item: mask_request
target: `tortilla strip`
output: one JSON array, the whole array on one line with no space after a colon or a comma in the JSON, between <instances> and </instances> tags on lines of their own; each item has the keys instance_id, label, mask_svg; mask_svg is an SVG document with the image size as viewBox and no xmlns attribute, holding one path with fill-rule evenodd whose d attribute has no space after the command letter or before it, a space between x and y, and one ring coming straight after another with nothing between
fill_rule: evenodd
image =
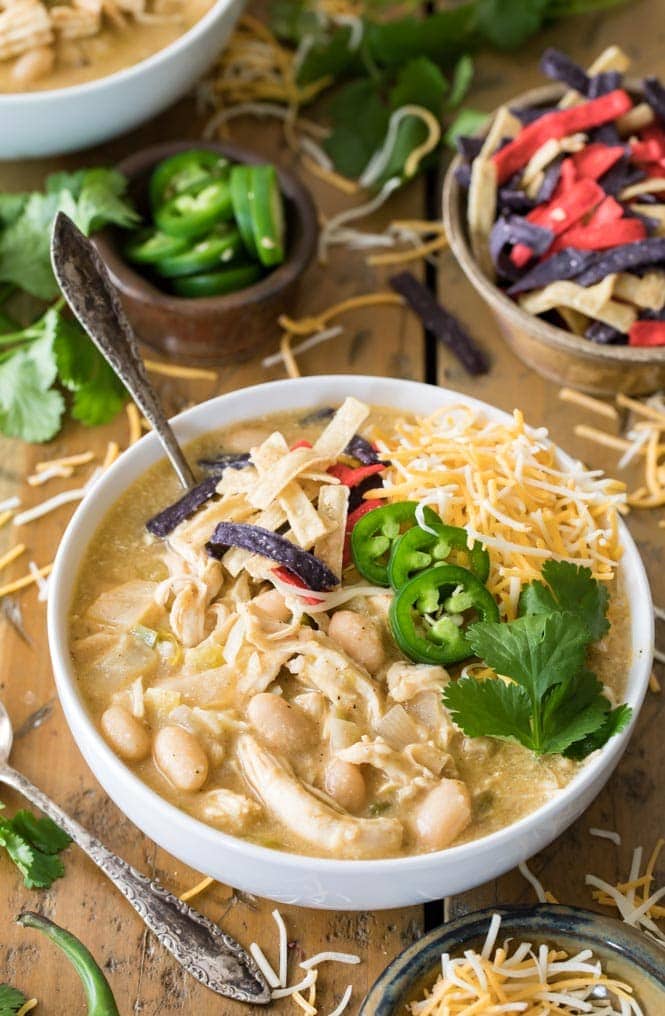
<instances>
[{"instance_id":1,"label":"tortilla strip","mask_svg":"<svg viewBox=\"0 0 665 1016\"><path fill-rule=\"evenodd\" d=\"M657 311L665 305L665 273L658 271L649 271L642 278L628 273L618 273L614 288L614 295L636 305L641 308L646 308Z\"/></svg>"},{"instance_id":2,"label":"tortilla strip","mask_svg":"<svg viewBox=\"0 0 665 1016\"><path fill-rule=\"evenodd\" d=\"M494 162L479 156L473 162L468 196L467 209L469 232L472 250L484 274L492 280L495 276L495 271L489 250L488 240L496 215L497 193L497 171Z\"/></svg>"},{"instance_id":3,"label":"tortilla strip","mask_svg":"<svg viewBox=\"0 0 665 1016\"><path fill-rule=\"evenodd\" d=\"M369 416L370 410L367 405L352 397L347 397L325 429L314 444L313 451L317 457L334 461L343 453L350 440Z\"/></svg>"},{"instance_id":4,"label":"tortilla strip","mask_svg":"<svg viewBox=\"0 0 665 1016\"><path fill-rule=\"evenodd\" d=\"M651 217L653 219L658 220L659 224L655 231L654 235L661 236L665 227L665 204L648 204L632 203L629 208L635 213Z\"/></svg>"},{"instance_id":5,"label":"tortilla strip","mask_svg":"<svg viewBox=\"0 0 665 1016\"><path fill-rule=\"evenodd\" d=\"M499 108L491 124L477 159L488 159L497 149L504 137L514 138L522 129L522 124L506 105Z\"/></svg>"},{"instance_id":6,"label":"tortilla strip","mask_svg":"<svg viewBox=\"0 0 665 1016\"><path fill-rule=\"evenodd\" d=\"M316 543L315 553L338 577L342 574L346 524L348 508L349 490L345 485L327 485L321 487L319 493L318 510L321 515L328 525L329 533Z\"/></svg>"},{"instance_id":7,"label":"tortilla strip","mask_svg":"<svg viewBox=\"0 0 665 1016\"><path fill-rule=\"evenodd\" d=\"M608 324L626 333L637 317L637 312L634 308L611 299L617 275L609 275L596 285L585 288L569 281L559 281L520 297L519 302L523 309L532 314L540 314L560 306L568 307Z\"/></svg>"},{"instance_id":8,"label":"tortilla strip","mask_svg":"<svg viewBox=\"0 0 665 1016\"><path fill-rule=\"evenodd\" d=\"M288 452L269 471L260 477L248 493L248 498L253 506L260 509L267 509L277 499L284 488L308 467L321 466L326 462L320 455L316 455L312 449L301 447Z\"/></svg>"},{"instance_id":9,"label":"tortilla strip","mask_svg":"<svg viewBox=\"0 0 665 1016\"><path fill-rule=\"evenodd\" d=\"M587 316L572 308L558 305L557 310L571 332L581 336L585 335L586 330L591 320Z\"/></svg>"},{"instance_id":10,"label":"tortilla strip","mask_svg":"<svg viewBox=\"0 0 665 1016\"><path fill-rule=\"evenodd\" d=\"M306 494L298 483L293 481L284 488L278 499L281 506L284 510L296 541L303 549L309 549L315 542L326 534L327 528ZM261 476L268 474L289 451L288 445L282 435L275 431L261 446L252 450L252 459Z\"/></svg>"},{"instance_id":11,"label":"tortilla strip","mask_svg":"<svg viewBox=\"0 0 665 1016\"><path fill-rule=\"evenodd\" d=\"M223 495L229 495L244 494L256 484L257 480L257 471L253 466L248 466L243 469L226 469L223 474L216 488L218 494Z\"/></svg>"},{"instance_id":12,"label":"tortilla strip","mask_svg":"<svg viewBox=\"0 0 665 1016\"><path fill-rule=\"evenodd\" d=\"M631 185L625 188L620 192L619 198L621 202L646 193L655 193L665 191L665 177L661 178L653 178L644 180Z\"/></svg>"},{"instance_id":13,"label":"tortilla strip","mask_svg":"<svg viewBox=\"0 0 665 1016\"><path fill-rule=\"evenodd\" d=\"M285 511L278 502L274 502L268 509L247 520L252 524L274 532L287 522ZM249 558L256 555L242 548L232 547L223 555L222 564L233 577L239 575Z\"/></svg>"},{"instance_id":14,"label":"tortilla strip","mask_svg":"<svg viewBox=\"0 0 665 1016\"><path fill-rule=\"evenodd\" d=\"M649 104L645 102L641 102L636 105L626 113L616 119L615 125L619 134L624 137L632 134L648 126L653 123L655 119L655 115L653 110Z\"/></svg>"},{"instance_id":15,"label":"tortilla strip","mask_svg":"<svg viewBox=\"0 0 665 1016\"><path fill-rule=\"evenodd\" d=\"M591 77L606 71L618 71L622 73L626 71L630 65L630 59L617 45L611 45L605 49L587 69L587 75ZM558 107L563 109L582 101L586 98L573 89L569 89L559 102Z\"/></svg>"},{"instance_id":16,"label":"tortilla strip","mask_svg":"<svg viewBox=\"0 0 665 1016\"><path fill-rule=\"evenodd\" d=\"M587 139L584 133L576 133L560 139L550 138L536 151L527 164L523 172L520 186L525 187L536 180L543 169L547 166L561 153L572 153L582 150L585 146Z\"/></svg>"}]
</instances>

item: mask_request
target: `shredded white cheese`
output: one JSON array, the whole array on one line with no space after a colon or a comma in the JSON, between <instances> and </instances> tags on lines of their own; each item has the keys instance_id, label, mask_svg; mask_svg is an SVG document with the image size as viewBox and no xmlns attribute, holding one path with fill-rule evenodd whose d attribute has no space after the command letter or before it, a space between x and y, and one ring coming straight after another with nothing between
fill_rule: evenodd
<instances>
[{"instance_id":1,"label":"shredded white cheese","mask_svg":"<svg viewBox=\"0 0 665 1016\"><path fill-rule=\"evenodd\" d=\"M309 958L303 961L299 964L302 969L308 970L318 966L324 962L334 962L353 965L361 963L360 957L353 954L331 951L324 951Z\"/></svg>"},{"instance_id":2,"label":"shredded white cheese","mask_svg":"<svg viewBox=\"0 0 665 1016\"><path fill-rule=\"evenodd\" d=\"M618 832L614 831L597 828L589 828L588 832L590 835L595 837L609 840L619 846L620 846L622 842L621 837Z\"/></svg>"}]
</instances>

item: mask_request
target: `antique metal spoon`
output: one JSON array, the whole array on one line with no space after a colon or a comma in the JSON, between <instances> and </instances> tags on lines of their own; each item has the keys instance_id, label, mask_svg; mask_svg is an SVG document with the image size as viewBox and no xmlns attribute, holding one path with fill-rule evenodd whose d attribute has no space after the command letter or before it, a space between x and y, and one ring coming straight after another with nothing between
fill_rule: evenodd
<instances>
[{"instance_id":1,"label":"antique metal spoon","mask_svg":"<svg viewBox=\"0 0 665 1016\"><path fill-rule=\"evenodd\" d=\"M51 249L51 256L54 272L61 289L71 309L93 342L125 385L135 402L155 431L183 487L187 489L194 485L195 479L146 373L134 332L121 305L107 269L93 244L64 212L59 212L55 220Z\"/></svg>"},{"instance_id":2,"label":"antique metal spoon","mask_svg":"<svg viewBox=\"0 0 665 1016\"><path fill-rule=\"evenodd\" d=\"M66 831L121 892L161 943L190 974L214 992L246 1003L265 1004L270 1001L271 992L263 976L252 959L238 943L218 926L177 898L158 883L139 872L109 850L8 763L13 741L12 724L4 706L0 701L0 782L11 786Z\"/></svg>"}]
</instances>

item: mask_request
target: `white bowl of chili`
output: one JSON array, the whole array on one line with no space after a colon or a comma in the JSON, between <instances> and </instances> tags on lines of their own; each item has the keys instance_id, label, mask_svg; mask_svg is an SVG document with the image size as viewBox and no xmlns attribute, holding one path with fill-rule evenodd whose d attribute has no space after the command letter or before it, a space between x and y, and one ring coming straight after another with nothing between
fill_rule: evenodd
<instances>
[{"instance_id":1,"label":"white bowl of chili","mask_svg":"<svg viewBox=\"0 0 665 1016\"><path fill-rule=\"evenodd\" d=\"M622 553L620 568L626 598L632 609L628 623L629 639L624 696L633 711L632 722L587 760L567 785L542 806L489 835L437 852L369 860L343 860L284 852L228 835L188 815L148 787L108 746L87 709L75 672L70 649L69 618L81 564L99 525L121 495L163 456L154 434L148 434L108 470L78 509L61 542L51 579L48 609L49 640L58 693L72 733L91 770L116 804L142 831L184 863L219 880L264 897L305 906L332 909L378 909L409 905L463 891L495 877L546 846L579 816L603 787L626 747L648 685L653 649L653 616L648 583L638 551L623 524L619 522ZM461 403L492 421L508 421L506 414L475 400L436 387L394 379L363 377L324 376L268 383L218 397L180 414L173 422L178 438L185 444L218 427L262 416L267 412L310 410L323 405L340 405L349 394L374 406L388 406L401 413L427 414ZM572 469L572 461L561 455L562 468Z\"/></svg>"}]
</instances>

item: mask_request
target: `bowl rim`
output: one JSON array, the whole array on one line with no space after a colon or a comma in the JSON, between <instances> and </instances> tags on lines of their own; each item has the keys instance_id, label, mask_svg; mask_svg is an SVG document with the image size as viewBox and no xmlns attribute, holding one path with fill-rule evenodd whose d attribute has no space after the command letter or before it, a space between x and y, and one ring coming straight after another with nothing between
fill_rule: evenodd
<instances>
[{"instance_id":1,"label":"bowl rim","mask_svg":"<svg viewBox=\"0 0 665 1016\"><path fill-rule=\"evenodd\" d=\"M28 92L0 92L0 110L15 104L32 105L42 102L54 101L58 96L64 96L68 100L74 100L84 93L87 95L103 91L114 86L119 80L128 81L177 55L191 45L196 45L199 37L205 34L210 26L239 0L212 0L211 6L192 26L166 46L141 60L102 77L74 85Z\"/></svg>"},{"instance_id":2,"label":"bowl rim","mask_svg":"<svg viewBox=\"0 0 665 1016\"><path fill-rule=\"evenodd\" d=\"M97 757L102 759L107 774L133 792L137 801L148 810L158 810L184 838L197 837L209 846L240 853L246 862L274 862L294 873L326 875L367 873L371 868L385 874L431 868L433 858L461 862L471 858L478 843L500 849L503 843L527 833L532 823L546 822L549 815L593 784L609 766L610 772L623 752L634 729L648 687L653 655L654 621L649 584L639 551L621 518L619 522L625 561L628 557L649 610L630 612L633 653L629 673L635 674L635 690L627 700L634 710L629 725L587 762L560 793L519 820L484 837L436 852L377 859L340 859L293 853L262 846L226 833L195 818L174 805L148 786L112 751L96 727L80 695L69 652L68 616L79 568L92 537L109 508L132 484L123 478L137 459L146 459L140 474L163 457L156 434L150 431L126 451L99 479L94 489L82 500L65 530L59 546L49 582L50 590L47 606L48 640L57 693L76 744L85 737L92 739ZM510 419L509 414L471 396L420 382L364 375L323 375L256 384L214 397L180 413L170 421L176 431L185 429L187 442L215 428L198 424L196 419L210 413L222 417L224 408L258 397L269 407L274 390L312 392L307 404L314 407L322 401L316 389L334 388L340 401L350 393L362 398L362 391L374 385L412 395L411 405L418 406L418 395L435 390L441 395L441 405L463 402L487 414L492 419ZM116 490L106 510L100 514L85 544L79 539L78 530L89 514L96 515L95 504L99 496ZM573 465L574 459L558 449L563 464ZM240 412L233 419L256 419Z\"/></svg>"},{"instance_id":3,"label":"bowl rim","mask_svg":"<svg viewBox=\"0 0 665 1016\"><path fill-rule=\"evenodd\" d=\"M452 252L468 279L493 310L505 317L512 324L528 332L541 343L567 353L585 354L587 359L634 365L665 365L665 347L638 347L598 344L525 311L484 274L471 250L465 226L463 211L466 207L466 198L455 176L456 171L465 162L459 153L453 159L446 172L442 192L442 214ZM530 89L515 96L503 103L489 114L487 124L478 133L483 137L502 106L528 107L549 104L562 97L566 89L558 83ZM627 91L640 94L640 83L629 80L626 84Z\"/></svg>"},{"instance_id":4,"label":"bowl rim","mask_svg":"<svg viewBox=\"0 0 665 1016\"><path fill-rule=\"evenodd\" d=\"M494 914L499 914L511 933L517 928L523 929L525 934L556 942L558 936L569 934L594 948L599 938L606 949L642 970L665 990L665 972L662 961L662 949L634 927L612 916L598 913L587 908L561 904L540 903L535 905L497 905L466 913L434 929L401 951L381 973L370 988L360 1008L359 1016L387 1016L395 1011L393 1007L396 1002L402 1004L405 996L430 971L435 972L439 963L439 954L454 949L459 952L467 942L483 936ZM399 997L387 999L386 995L394 985Z\"/></svg>"},{"instance_id":5,"label":"bowl rim","mask_svg":"<svg viewBox=\"0 0 665 1016\"><path fill-rule=\"evenodd\" d=\"M159 305L175 314L198 314L213 311L241 309L274 295L290 285L303 274L315 253L318 231L316 208L310 191L295 173L274 164L283 198L291 207L300 226L291 249L287 248L286 259L257 282L231 293L208 297L184 298L162 291L122 257L117 240L118 227L107 226L93 237L93 241L111 274L113 282L125 296L142 304ZM133 181L165 158L183 151L204 149L213 151L240 163L258 165L266 162L260 153L232 142L189 139L177 139L162 142L139 149L118 162L114 168L126 176L130 187Z\"/></svg>"}]
</instances>

